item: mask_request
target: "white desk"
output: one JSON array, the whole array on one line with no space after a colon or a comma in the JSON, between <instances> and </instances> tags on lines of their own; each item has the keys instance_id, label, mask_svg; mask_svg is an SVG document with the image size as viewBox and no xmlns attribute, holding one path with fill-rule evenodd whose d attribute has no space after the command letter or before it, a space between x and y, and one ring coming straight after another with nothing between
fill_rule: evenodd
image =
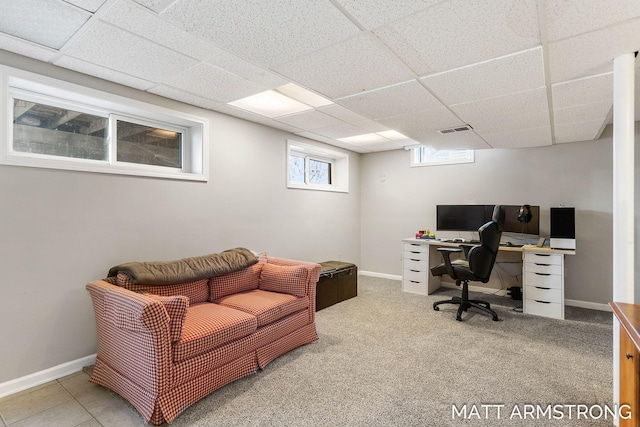
<instances>
[{"instance_id":1,"label":"white desk","mask_svg":"<svg viewBox=\"0 0 640 427\"><path fill-rule=\"evenodd\" d=\"M547 247L538 247L534 245L525 245L521 247L500 246L499 251L521 253L522 265L523 289L523 312L538 315L564 319L564 255L575 255L575 250L560 250ZM437 247L455 247L461 244L430 239L407 238L402 240L402 252L403 272L402 291L426 295L432 293L441 286L440 277L430 275L430 268L443 262L441 254L437 252Z\"/></svg>"}]
</instances>

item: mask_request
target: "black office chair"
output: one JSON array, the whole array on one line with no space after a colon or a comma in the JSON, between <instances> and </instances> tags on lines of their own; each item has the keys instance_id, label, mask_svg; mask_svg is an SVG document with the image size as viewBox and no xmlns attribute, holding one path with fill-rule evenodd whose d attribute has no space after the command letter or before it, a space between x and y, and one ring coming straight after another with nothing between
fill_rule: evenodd
<instances>
[{"instance_id":1,"label":"black office chair","mask_svg":"<svg viewBox=\"0 0 640 427\"><path fill-rule=\"evenodd\" d=\"M431 269L431 273L435 276L441 276L445 274L456 280L457 287L462 283L462 296L442 301L434 302L433 307L437 312L440 304L454 304L459 305L456 320L461 321L462 311L466 312L468 308L473 307L491 315L494 321L499 321L497 314L492 310L488 302L477 300L470 300L468 296L468 281L488 282L498 252L505 215L503 206L495 205L493 212L492 220L483 225L479 229L480 245L465 245L455 248L437 248L443 255L444 263ZM464 251L466 259L450 260L451 253Z\"/></svg>"}]
</instances>

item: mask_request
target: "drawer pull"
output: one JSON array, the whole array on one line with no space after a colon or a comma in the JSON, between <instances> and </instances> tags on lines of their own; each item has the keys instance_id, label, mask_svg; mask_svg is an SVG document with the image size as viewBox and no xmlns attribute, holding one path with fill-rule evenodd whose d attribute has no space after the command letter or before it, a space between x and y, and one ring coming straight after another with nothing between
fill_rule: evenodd
<instances>
[{"instance_id":1,"label":"drawer pull","mask_svg":"<svg viewBox=\"0 0 640 427\"><path fill-rule=\"evenodd\" d=\"M409 244L412 246L416 246L417 247L421 245L417 244Z\"/></svg>"},{"instance_id":2,"label":"drawer pull","mask_svg":"<svg viewBox=\"0 0 640 427\"><path fill-rule=\"evenodd\" d=\"M421 252L417 251L410 251L410 253L414 254L418 254Z\"/></svg>"},{"instance_id":3,"label":"drawer pull","mask_svg":"<svg viewBox=\"0 0 640 427\"><path fill-rule=\"evenodd\" d=\"M545 290L549 290L552 288L544 287L535 286L535 288Z\"/></svg>"},{"instance_id":4,"label":"drawer pull","mask_svg":"<svg viewBox=\"0 0 640 427\"><path fill-rule=\"evenodd\" d=\"M419 272L421 271L417 270L410 269L410 271L418 273Z\"/></svg>"},{"instance_id":5,"label":"drawer pull","mask_svg":"<svg viewBox=\"0 0 640 427\"><path fill-rule=\"evenodd\" d=\"M546 276L550 276L552 274L548 273L543 273L535 272L536 275Z\"/></svg>"},{"instance_id":6,"label":"drawer pull","mask_svg":"<svg viewBox=\"0 0 640 427\"><path fill-rule=\"evenodd\" d=\"M535 265L542 266L550 266L551 264L535 263Z\"/></svg>"},{"instance_id":7,"label":"drawer pull","mask_svg":"<svg viewBox=\"0 0 640 427\"><path fill-rule=\"evenodd\" d=\"M535 256L548 257L552 255L550 254L543 254L536 253L534 254Z\"/></svg>"},{"instance_id":8,"label":"drawer pull","mask_svg":"<svg viewBox=\"0 0 640 427\"><path fill-rule=\"evenodd\" d=\"M626 354L626 358L628 359L632 359L633 357L633 355L627 352Z\"/></svg>"},{"instance_id":9,"label":"drawer pull","mask_svg":"<svg viewBox=\"0 0 640 427\"><path fill-rule=\"evenodd\" d=\"M410 259L410 261L412 261L417 262L421 260L416 259Z\"/></svg>"},{"instance_id":10,"label":"drawer pull","mask_svg":"<svg viewBox=\"0 0 640 427\"><path fill-rule=\"evenodd\" d=\"M545 301L535 300L536 302L546 304L550 304L550 302Z\"/></svg>"}]
</instances>

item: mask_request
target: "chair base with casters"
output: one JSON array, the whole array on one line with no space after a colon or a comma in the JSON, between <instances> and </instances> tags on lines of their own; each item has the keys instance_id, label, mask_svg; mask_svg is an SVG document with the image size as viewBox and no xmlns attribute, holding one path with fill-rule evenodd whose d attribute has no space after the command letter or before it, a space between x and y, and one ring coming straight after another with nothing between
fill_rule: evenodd
<instances>
[{"instance_id":1,"label":"chair base with casters","mask_svg":"<svg viewBox=\"0 0 640 427\"><path fill-rule=\"evenodd\" d=\"M433 308L435 311L439 311L439 305L446 304L450 304L459 305L456 317L456 321L462 321L462 313L467 311L467 309L473 307L491 315L493 321L498 321L499 319L496 313L490 308L490 304L488 302L479 300L470 300L468 297L468 281L463 281L458 280L455 285L459 286L462 281L462 296L460 297L453 297L452 299L439 301L433 304Z\"/></svg>"}]
</instances>

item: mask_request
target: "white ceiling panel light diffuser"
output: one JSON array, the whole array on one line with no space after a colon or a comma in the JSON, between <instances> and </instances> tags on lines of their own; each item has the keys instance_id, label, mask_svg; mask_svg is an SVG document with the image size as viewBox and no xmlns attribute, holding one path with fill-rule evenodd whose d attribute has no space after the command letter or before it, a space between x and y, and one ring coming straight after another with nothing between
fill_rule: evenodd
<instances>
[{"instance_id":1,"label":"white ceiling panel light diffuser","mask_svg":"<svg viewBox=\"0 0 640 427\"><path fill-rule=\"evenodd\" d=\"M311 110L315 107L320 107L332 104L332 102L314 93L294 84L288 84L272 90L269 90L228 103L229 105L264 116L271 118L279 117Z\"/></svg>"},{"instance_id":2,"label":"white ceiling panel light diffuser","mask_svg":"<svg viewBox=\"0 0 640 427\"><path fill-rule=\"evenodd\" d=\"M342 138L338 138L338 140L349 143L358 144L367 144L383 142L388 142L391 140L396 140L407 139L406 136L394 130L389 130L380 132L358 135Z\"/></svg>"}]
</instances>

